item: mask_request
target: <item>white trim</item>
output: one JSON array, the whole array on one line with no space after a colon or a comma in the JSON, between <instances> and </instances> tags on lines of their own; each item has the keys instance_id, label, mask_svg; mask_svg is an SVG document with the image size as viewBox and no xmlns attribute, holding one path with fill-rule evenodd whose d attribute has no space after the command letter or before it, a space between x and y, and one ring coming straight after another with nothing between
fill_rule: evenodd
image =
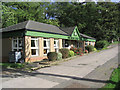
<instances>
[{"instance_id":1,"label":"white trim","mask_svg":"<svg viewBox=\"0 0 120 90\"><path fill-rule=\"evenodd\" d=\"M50 51L50 39L43 39L43 55L45 55L46 56L49 51ZM47 53L46 54L44 54L44 49L47 49ZM44 41L46 41L46 47L44 47Z\"/></svg>"},{"instance_id":2,"label":"white trim","mask_svg":"<svg viewBox=\"0 0 120 90\"><path fill-rule=\"evenodd\" d=\"M32 51L31 53L31 56L38 56L39 54L38 50L39 52L38 48L39 49L38 45L39 47L39 42L38 38L35 38L31 37L31 41L34 40L35 46L36 47L32 47L31 45L31 50L34 49L36 50L36 55L32 55Z\"/></svg>"},{"instance_id":3,"label":"white trim","mask_svg":"<svg viewBox=\"0 0 120 90\"><path fill-rule=\"evenodd\" d=\"M54 42L56 42L56 44L54 44L54 49L56 49L58 53L59 49L59 40L55 40L54 38Z\"/></svg>"},{"instance_id":4,"label":"white trim","mask_svg":"<svg viewBox=\"0 0 120 90\"><path fill-rule=\"evenodd\" d=\"M22 48L23 47L19 47L19 40L23 41L22 40L20 36L20 40L17 36L16 38L12 38L12 51L14 51L14 49L17 49L18 52L20 48L21 50ZM15 47L14 43L15 45L14 41L17 41L17 47Z\"/></svg>"}]
</instances>

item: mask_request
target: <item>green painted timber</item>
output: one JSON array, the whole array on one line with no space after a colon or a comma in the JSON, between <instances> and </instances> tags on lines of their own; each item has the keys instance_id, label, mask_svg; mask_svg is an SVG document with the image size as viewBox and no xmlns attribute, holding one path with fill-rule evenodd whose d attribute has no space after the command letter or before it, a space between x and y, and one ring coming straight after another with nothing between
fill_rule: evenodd
<instances>
[{"instance_id":1,"label":"green painted timber","mask_svg":"<svg viewBox=\"0 0 120 90\"><path fill-rule=\"evenodd\" d=\"M92 39L82 38L82 41L89 41L96 42L96 40Z\"/></svg>"},{"instance_id":2,"label":"green painted timber","mask_svg":"<svg viewBox=\"0 0 120 90\"><path fill-rule=\"evenodd\" d=\"M70 38L73 40L81 40L80 34L78 30L77 25L74 29L74 30ZM76 32L76 36L75 34Z\"/></svg>"},{"instance_id":3,"label":"green painted timber","mask_svg":"<svg viewBox=\"0 0 120 90\"><path fill-rule=\"evenodd\" d=\"M36 36L49 38L57 38L66 39L70 39L68 38L69 36L62 35L56 34L47 33L39 32L31 31L27 31L25 35L28 36Z\"/></svg>"},{"instance_id":4,"label":"green painted timber","mask_svg":"<svg viewBox=\"0 0 120 90\"><path fill-rule=\"evenodd\" d=\"M91 41L95 42L97 40L91 39L87 39L87 41Z\"/></svg>"}]
</instances>

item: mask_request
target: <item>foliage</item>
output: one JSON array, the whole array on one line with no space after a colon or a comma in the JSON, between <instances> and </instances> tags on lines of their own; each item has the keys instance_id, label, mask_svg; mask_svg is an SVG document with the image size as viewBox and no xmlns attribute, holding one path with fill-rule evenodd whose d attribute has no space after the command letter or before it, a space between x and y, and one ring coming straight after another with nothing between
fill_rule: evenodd
<instances>
[{"instance_id":1,"label":"foliage","mask_svg":"<svg viewBox=\"0 0 120 90\"><path fill-rule=\"evenodd\" d=\"M88 50L85 50L85 53L88 53Z\"/></svg>"},{"instance_id":2,"label":"foliage","mask_svg":"<svg viewBox=\"0 0 120 90\"><path fill-rule=\"evenodd\" d=\"M118 37L120 37L119 31L120 33L120 27L118 23L116 22L119 22L119 9L120 3L106 2L96 2L98 3L92 2L85 2L81 3L75 2L68 2L62 3L64 2L60 2L56 3L52 3L51 8L50 6L47 10L49 18L50 17L57 18L59 20L60 24L60 26L67 27L69 27L77 25L81 33L83 33L87 35L89 35L96 38L98 40L105 40L103 39L110 41L113 39L118 39Z\"/></svg>"},{"instance_id":3,"label":"foliage","mask_svg":"<svg viewBox=\"0 0 120 90\"><path fill-rule=\"evenodd\" d=\"M69 50L64 48L58 50L62 53L62 58L68 58L69 56Z\"/></svg>"},{"instance_id":4,"label":"foliage","mask_svg":"<svg viewBox=\"0 0 120 90\"><path fill-rule=\"evenodd\" d=\"M96 47L95 49L94 47L93 51L97 51Z\"/></svg>"},{"instance_id":5,"label":"foliage","mask_svg":"<svg viewBox=\"0 0 120 90\"><path fill-rule=\"evenodd\" d=\"M28 20L32 20L36 21L50 24L62 27L71 27L77 25L79 29L80 32L84 34L89 35L97 39L98 40L106 40L110 42L113 40L118 40L120 36L120 26L118 22L120 22L119 15L119 13L120 3L106 2L96 2L98 3L92 2L82 2L84 3L76 2L35 2L2 2L2 27L5 27L22 22Z\"/></svg>"},{"instance_id":6,"label":"foliage","mask_svg":"<svg viewBox=\"0 0 120 90\"><path fill-rule=\"evenodd\" d=\"M10 3L3 2L2 5L2 13L3 11L2 16L2 23L3 23L2 27L5 27L15 24L29 20L32 20L40 22L54 25L59 26L59 22L56 18L55 20L47 19L47 14L46 16L47 12L46 9L49 5L51 3L47 2L46 3L44 2L8 2Z\"/></svg>"},{"instance_id":7,"label":"foliage","mask_svg":"<svg viewBox=\"0 0 120 90\"><path fill-rule=\"evenodd\" d=\"M57 60L57 53L55 52L49 52L47 55L47 56L50 62L51 61Z\"/></svg>"},{"instance_id":8,"label":"foliage","mask_svg":"<svg viewBox=\"0 0 120 90\"><path fill-rule=\"evenodd\" d=\"M74 47L70 48L70 50L72 50L75 54L76 55L83 55L83 50L80 48L72 48Z\"/></svg>"},{"instance_id":9,"label":"foliage","mask_svg":"<svg viewBox=\"0 0 120 90\"><path fill-rule=\"evenodd\" d=\"M74 53L71 49L69 52L69 56L71 57L74 56Z\"/></svg>"},{"instance_id":10,"label":"foliage","mask_svg":"<svg viewBox=\"0 0 120 90\"><path fill-rule=\"evenodd\" d=\"M99 40L101 41L97 41L95 45L95 46L97 49L101 49L107 47L109 45L108 41L104 40Z\"/></svg>"},{"instance_id":11,"label":"foliage","mask_svg":"<svg viewBox=\"0 0 120 90\"><path fill-rule=\"evenodd\" d=\"M90 45L89 45L85 47L86 51L87 49L89 53L90 52L94 51L94 46Z\"/></svg>"},{"instance_id":12,"label":"foliage","mask_svg":"<svg viewBox=\"0 0 120 90\"><path fill-rule=\"evenodd\" d=\"M62 53L58 52L57 55L57 60L61 60L62 58Z\"/></svg>"}]
</instances>

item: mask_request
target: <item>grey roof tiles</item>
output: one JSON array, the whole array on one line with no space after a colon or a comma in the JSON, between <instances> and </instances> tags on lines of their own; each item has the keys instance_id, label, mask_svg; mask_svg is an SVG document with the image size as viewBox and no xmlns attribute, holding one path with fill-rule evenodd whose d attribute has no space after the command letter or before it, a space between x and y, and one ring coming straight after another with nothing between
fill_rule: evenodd
<instances>
[{"instance_id":1,"label":"grey roof tiles","mask_svg":"<svg viewBox=\"0 0 120 90\"><path fill-rule=\"evenodd\" d=\"M38 22L29 20L28 21L22 22L8 27L4 28L3 27L1 31L0 29L0 32L6 32L19 30L23 29L21 30L32 30L41 32L52 33L56 34L69 35L70 36L74 30L75 27L64 27L66 28L59 27L52 25ZM85 35L81 33L80 34L81 36L85 38L94 39L95 39L95 38Z\"/></svg>"}]
</instances>

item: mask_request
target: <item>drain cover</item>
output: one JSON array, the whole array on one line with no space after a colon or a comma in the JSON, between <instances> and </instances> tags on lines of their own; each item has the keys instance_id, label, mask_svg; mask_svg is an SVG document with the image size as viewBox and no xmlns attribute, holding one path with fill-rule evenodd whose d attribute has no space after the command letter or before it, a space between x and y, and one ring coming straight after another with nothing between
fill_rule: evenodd
<instances>
[{"instance_id":1,"label":"drain cover","mask_svg":"<svg viewBox=\"0 0 120 90\"><path fill-rule=\"evenodd\" d=\"M77 64L80 65L88 65L86 64Z\"/></svg>"}]
</instances>

